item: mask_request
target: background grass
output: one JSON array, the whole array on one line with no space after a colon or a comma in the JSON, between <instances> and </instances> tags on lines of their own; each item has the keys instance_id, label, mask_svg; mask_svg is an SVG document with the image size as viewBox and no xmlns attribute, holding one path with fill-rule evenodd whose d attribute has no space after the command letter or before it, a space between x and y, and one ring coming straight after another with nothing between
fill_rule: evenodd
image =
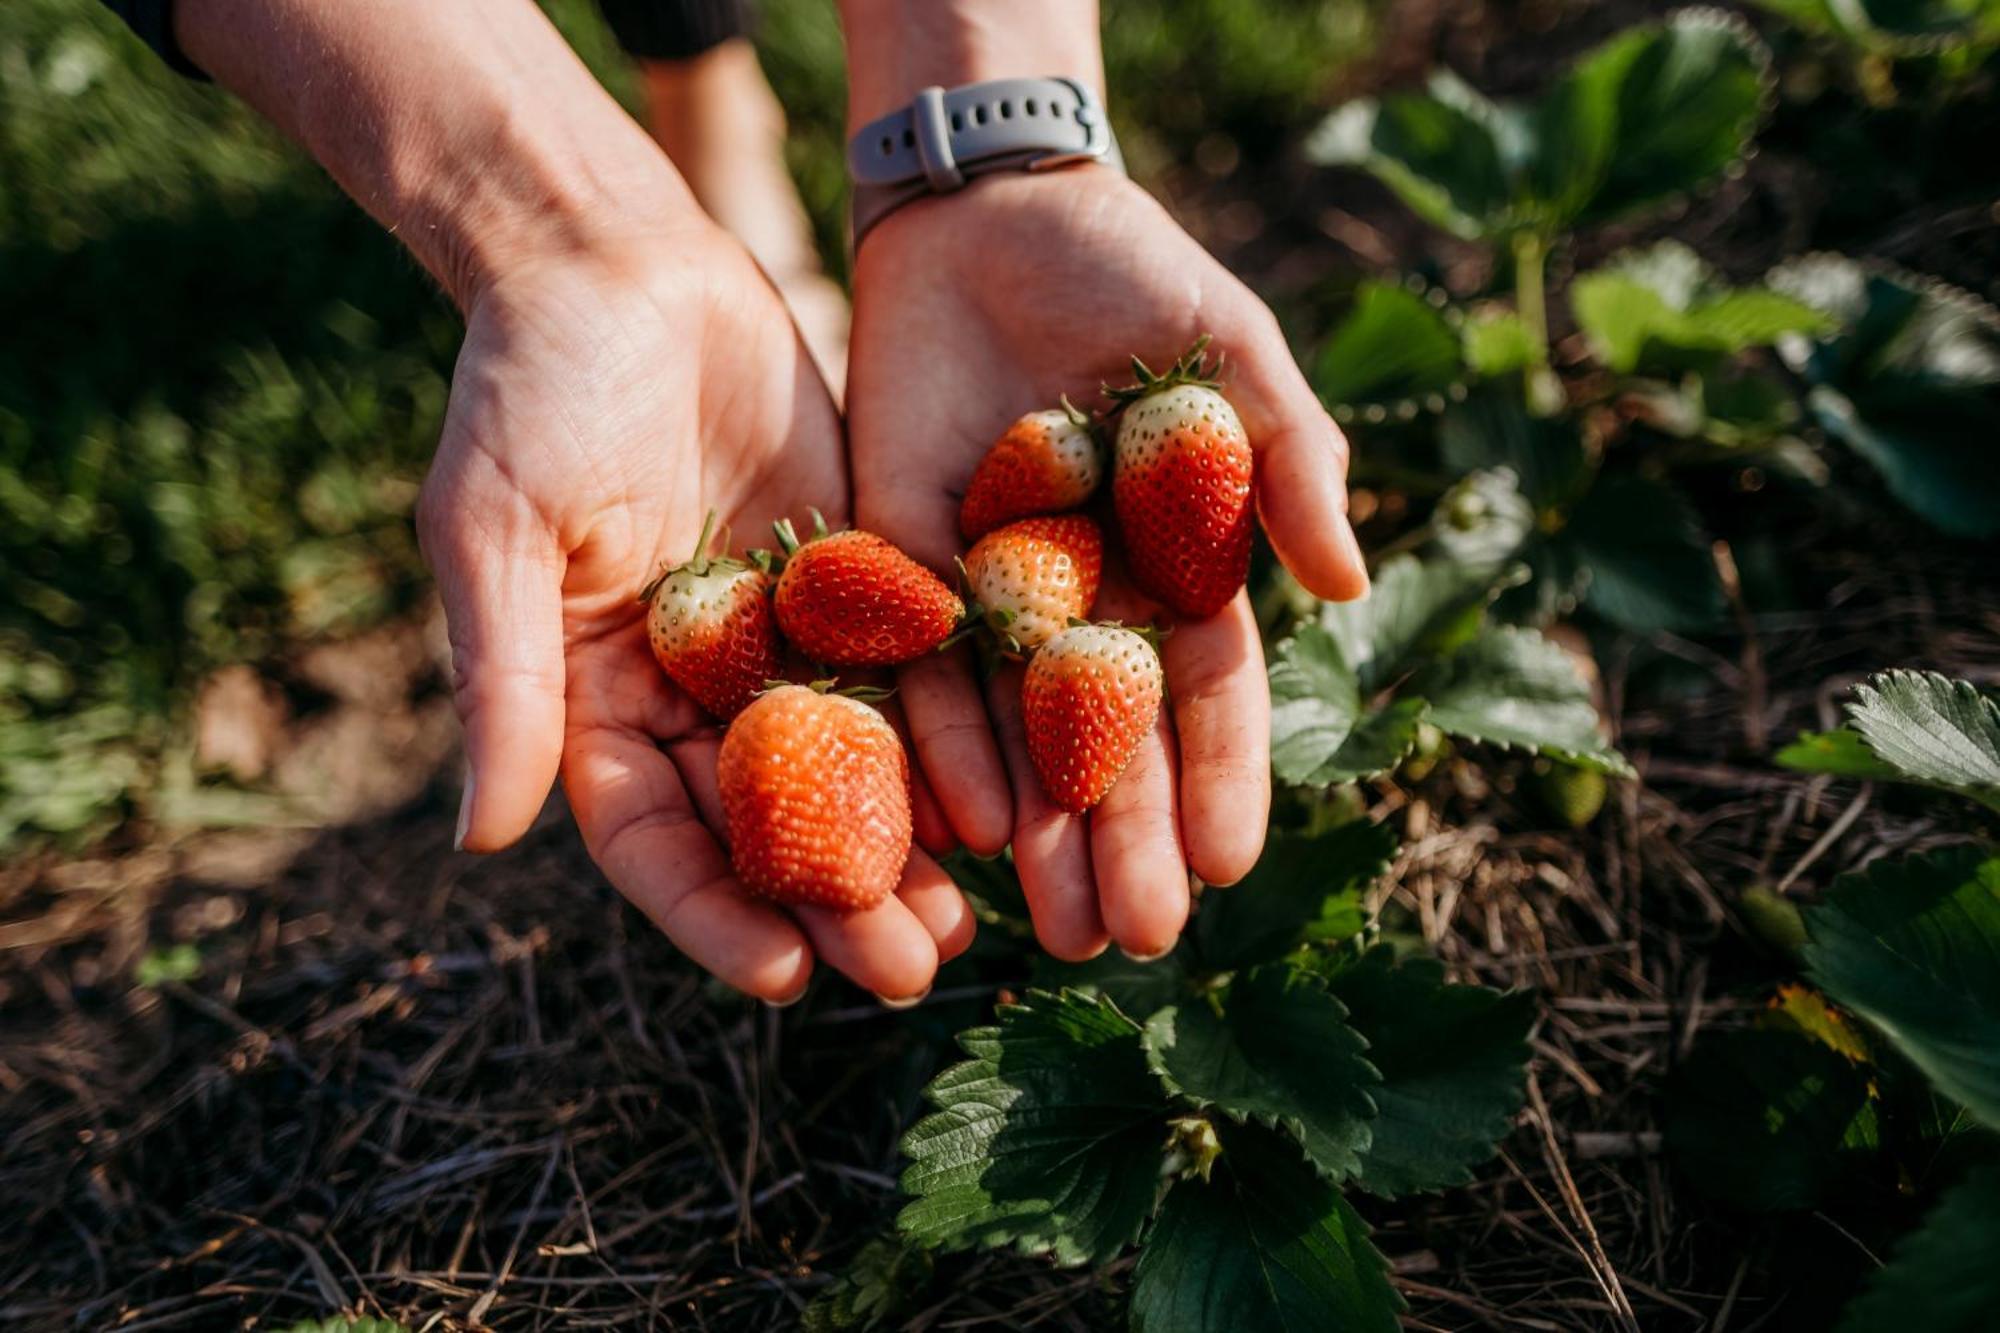
<instances>
[{"instance_id":1,"label":"background grass","mask_svg":"<svg viewBox=\"0 0 2000 1333\"><path fill-rule=\"evenodd\" d=\"M174 77L91 0L11 0L0 13L0 416L0 847L38 835L87 842L131 815L166 816L152 796L194 683L219 663L266 660L302 643L355 632L410 607L426 586L408 517L446 402L459 322L417 267L306 160L224 92ZM1370 23L1365 0L1108 0L1105 36L1121 131L1141 172L1184 157L1202 135L1228 134L1252 157L1277 152L1361 45ZM793 120L789 156L831 265L840 270L842 48L828 0L769 0L760 39L768 71ZM567 36L629 105L634 82L589 0L557 0L548 7ZM179 802L178 817L201 819L201 803Z\"/></svg>"}]
</instances>

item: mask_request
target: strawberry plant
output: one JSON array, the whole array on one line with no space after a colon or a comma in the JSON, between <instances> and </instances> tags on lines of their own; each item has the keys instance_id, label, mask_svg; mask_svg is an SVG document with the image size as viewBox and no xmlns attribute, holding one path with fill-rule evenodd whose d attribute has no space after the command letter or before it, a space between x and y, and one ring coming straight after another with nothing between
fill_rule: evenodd
<instances>
[{"instance_id":1,"label":"strawberry plant","mask_svg":"<svg viewBox=\"0 0 2000 1333\"><path fill-rule=\"evenodd\" d=\"M1984 840L1942 851L1880 860L1838 877L1819 902L1800 908L1767 890L1745 897L1746 912L1768 937L1799 956L1811 986L1785 985L1752 1026L1705 1039L1668 1087L1667 1140L1683 1170L1705 1191L1739 1208L1776 1214L1858 1200L1869 1206L1860 1225L1877 1234L1894 1212L1877 1201L1898 1194L1937 1202L1839 1318L1844 1333L1898 1326L1945 1330L1985 1328L2000 1290L1989 1260L2000 1241L2000 858ZM2000 810L2000 705L1971 684L1929 673L1898 671L1878 675L1857 690L1844 729L1805 736L1778 756L1781 764L1804 772L1924 786Z\"/></svg>"},{"instance_id":2,"label":"strawberry plant","mask_svg":"<svg viewBox=\"0 0 2000 1333\"><path fill-rule=\"evenodd\" d=\"M1506 609L1546 618L1584 606L1620 628L1698 633L1719 622L1725 598L1702 520L1674 474L1696 467L1725 468L1743 483L1825 484L1829 470L1808 442L1815 432L1848 445L1917 513L1952 536L1990 537L2000 522L2000 473L1973 426L2000 408L2000 314L1968 294L1888 269L1824 254L1791 260L1752 284L1730 284L1689 247L1672 240L1621 254L1567 282L1562 322L1554 318L1547 275L1583 229L1655 211L1740 169L1771 100L1770 53L1741 21L1698 9L1629 31L1585 56L1538 101L1497 104L1445 72L1424 92L1353 103L1332 114L1308 146L1317 161L1369 170L1426 221L1493 249L1513 291L1457 305L1424 284L1362 283L1350 310L1323 342L1313 367L1316 386L1338 420L1366 429L1385 466L1363 452L1357 475L1444 498L1414 545L1433 537L1449 552L1468 544L1525 563L1532 577Z\"/></svg>"},{"instance_id":3,"label":"strawberry plant","mask_svg":"<svg viewBox=\"0 0 2000 1333\"><path fill-rule=\"evenodd\" d=\"M1885 106L1898 99L1897 69L1921 62L1932 67L1944 93L1959 93L2000 45L2000 4L1990 0L1756 0L1757 4L1835 54L1844 71L1872 103Z\"/></svg>"},{"instance_id":4,"label":"strawberry plant","mask_svg":"<svg viewBox=\"0 0 2000 1333\"><path fill-rule=\"evenodd\" d=\"M1130 1285L1133 1329L1397 1328L1398 1300L1349 1191L1390 1199L1464 1183L1494 1149L1521 1103L1533 1004L1529 996L1449 983L1437 962L1365 942L1365 890L1391 863L1396 840L1384 826L1360 820L1316 836L1280 837L1242 886L1205 894L1188 935L1171 956L1145 965L1115 956L1077 965L1038 963L1040 985L958 1040L968 1059L937 1076L926 1093L934 1109L907 1133L903 1236L928 1247L1007 1246L1066 1264L1105 1263L1135 1244L1143 1248Z\"/></svg>"},{"instance_id":5,"label":"strawberry plant","mask_svg":"<svg viewBox=\"0 0 2000 1333\"><path fill-rule=\"evenodd\" d=\"M1494 569L1444 559L1425 561L1401 554L1383 562L1368 600L1320 606L1279 645L1270 668L1274 773L1282 781L1319 787L1381 775L1397 767L1416 746L1425 724L1463 740L1529 751L1602 773L1629 776L1629 765L1603 738L1588 686L1564 650L1534 630L1490 623L1485 611L1494 598L1525 575L1518 566Z\"/></svg>"},{"instance_id":6,"label":"strawberry plant","mask_svg":"<svg viewBox=\"0 0 2000 1333\"><path fill-rule=\"evenodd\" d=\"M880 1241L815 1307L819 1327L882 1327L916 1281L912 1251L1005 1247L1068 1265L1105 1264L1137 1246L1130 1282L1130 1325L1137 1330L1395 1329L1401 1304L1356 1203L1362 1195L1387 1201L1466 1184L1507 1132L1523 1099L1533 997L1451 982L1437 960L1390 946L1371 919L1371 889L1396 859L1397 837L1383 824L1340 816L1329 799L1303 829L1275 831L1253 873L1235 888L1204 890L1185 936L1167 957L1143 962L1114 953L1077 965L1036 958L1030 986L957 1041L967 1059L936 1076L925 1093L932 1110L906 1133L902 1249ZM1602 735L1588 686L1562 648L1533 631L1488 623L1486 608L1519 570L1399 555L1382 563L1367 601L1299 608L1271 667L1275 772L1314 802L1329 785L1392 770L1416 744L1420 727L1564 760L1597 774L1630 772ZM1025 697L1033 743L1037 671L1107 698L1092 716L1126 716L1134 688L1157 706L1158 667L1145 641L1128 631L1084 624L1057 634L1032 660ZM995 924L1025 914L1007 863L961 859L956 874ZM1065 769L1035 753L1046 787L1064 805Z\"/></svg>"}]
</instances>

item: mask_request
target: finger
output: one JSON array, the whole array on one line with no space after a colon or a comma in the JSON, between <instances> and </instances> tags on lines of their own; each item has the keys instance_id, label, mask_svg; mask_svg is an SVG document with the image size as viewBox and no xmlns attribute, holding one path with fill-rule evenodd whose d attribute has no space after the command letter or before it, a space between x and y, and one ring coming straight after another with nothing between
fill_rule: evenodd
<instances>
[{"instance_id":1,"label":"finger","mask_svg":"<svg viewBox=\"0 0 2000 1333\"><path fill-rule=\"evenodd\" d=\"M703 823L674 763L643 734L622 728L594 727L573 732L563 757L564 787L589 852L610 881L692 959L728 984L767 1001L784 1004L801 994L810 976L814 953L804 934L781 910L750 897L733 878L725 853Z\"/></svg>"},{"instance_id":2,"label":"finger","mask_svg":"<svg viewBox=\"0 0 2000 1333\"><path fill-rule=\"evenodd\" d=\"M1231 885L1250 872L1262 851L1271 797L1269 761L1270 702L1261 643L1246 593L1240 594L1215 617L1178 627L1162 642L1162 654L1179 753L1179 809L1189 868L1210 885Z\"/></svg>"},{"instance_id":3,"label":"finger","mask_svg":"<svg viewBox=\"0 0 2000 1333\"><path fill-rule=\"evenodd\" d=\"M969 948L976 932L976 919L964 895L946 872L922 850L913 850L897 895L924 925L935 942L940 963L956 958Z\"/></svg>"},{"instance_id":4,"label":"finger","mask_svg":"<svg viewBox=\"0 0 2000 1333\"><path fill-rule=\"evenodd\" d=\"M1065 961L1082 961L1099 955L1108 943L1092 870L1086 819L1064 813L1045 797L1028 753L1020 708L1021 669L1010 665L989 681L988 696L1000 743L1016 791L1013 839L1014 861L1039 941L1051 955Z\"/></svg>"},{"instance_id":5,"label":"finger","mask_svg":"<svg viewBox=\"0 0 2000 1333\"><path fill-rule=\"evenodd\" d=\"M1173 949L1189 914L1189 891L1176 807L1170 728L1163 715L1140 745L1128 767L1090 816L1091 846L1103 918L1109 934L1126 954L1143 960L1158 957Z\"/></svg>"},{"instance_id":6,"label":"finger","mask_svg":"<svg viewBox=\"0 0 2000 1333\"><path fill-rule=\"evenodd\" d=\"M467 773L455 842L461 848L482 852L499 850L523 835L544 805L561 762L565 708L561 597L563 562L554 534L526 500L479 454L477 462L430 479L418 517L422 548L435 577L446 615L452 655L454 702L464 730Z\"/></svg>"},{"instance_id":7,"label":"finger","mask_svg":"<svg viewBox=\"0 0 2000 1333\"><path fill-rule=\"evenodd\" d=\"M891 896L873 908L850 913L806 905L792 909L799 923L811 939L820 959L890 1004L909 1003L921 998L931 987L940 958L930 930L900 898Z\"/></svg>"},{"instance_id":8,"label":"finger","mask_svg":"<svg viewBox=\"0 0 2000 1333\"><path fill-rule=\"evenodd\" d=\"M909 663L898 672L899 694L921 768L956 838L980 856L992 856L1006 846L1014 823L1013 795L989 717L965 647Z\"/></svg>"},{"instance_id":9,"label":"finger","mask_svg":"<svg viewBox=\"0 0 2000 1333\"><path fill-rule=\"evenodd\" d=\"M1273 318L1259 305L1247 323L1256 331L1241 348L1229 397L1240 413L1257 454L1256 492L1260 518L1280 562L1313 594L1332 600L1349 600L1365 594L1369 580L1358 542L1347 518L1346 481L1349 444L1301 375Z\"/></svg>"},{"instance_id":10,"label":"finger","mask_svg":"<svg viewBox=\"0 0 2000 1333\"><path fill-rule=\"evenodd\" d=\"M919 761L912 761L910 768L913 832L916 843L933 856L943 856L958 845L958 840L940 805ZM907 752L915 752L906 715L895 698L880 704L880 710L898 733Z\"/></svg>"}]
</instances>

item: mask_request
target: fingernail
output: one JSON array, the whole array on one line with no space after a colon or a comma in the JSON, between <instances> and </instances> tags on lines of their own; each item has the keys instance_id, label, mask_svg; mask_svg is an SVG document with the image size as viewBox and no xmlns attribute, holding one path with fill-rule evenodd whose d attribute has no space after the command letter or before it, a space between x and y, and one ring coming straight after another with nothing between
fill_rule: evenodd
<instances>
[{"instance_id":1,"label":"fingernail","mask_svg":"<svg viewBox=\"0 0 2000 1333\"><path fill-rule=\"evenodd\" d=\"M473 807L474 780L472 771L468 763L463 784L461 802L456 823L453 845L455 851L462 851L468 830Z\"/></svg>"},{"instance_id":2,"label":"fingernail","mask_svg":"<svg viewBox=\"0 0 2000 1333\"><path fill-rule=\"evenodd\" d=\"M894 999L877 995L878 1001L884 1008L897 1011L910 1009L922 1002L931 992L931 987L927 986L922 992L910 997Z\"/></svg>"},{"instance_id":3,"label":"fingernail","mask_svg":"<svg viewBox=\"0 0 2000 1333\"><path fill-rule=\"evenodd\" d=\"M1118 950L1129 960L1135 963L1145 964L1157 961L1172 953L1175 947L1175 943L1171 943L1164 948L1150 954L1141 954L1125 948L1121 945Z\"/></svg>"},{"instance_id":4,"label":"fingernail","mask_svg":"<svg viewBox=\"0 0 2000 1333\"><path fill-rule=\"evenodd\" d=\"M1366 561L1360 547L1358 539L1351 524L1343 520L1341 527L1341 543L1345 549L1345 553L1354 568L1360 572L1363 582L1362 587L1354 600L1365 600L1369 596L1373 585L1368 575Z\"/></svg>"},{"instance_id":5,"label":"fingernail","mask_svg":"<svg viewBox=\"0 0 2000 1333\"><path fill-rule=\"evenodd\" d=\"M762 999L762 1003L767 1007L776 1010L781 1010L794 1006L803 999L807 991L808 986L803 986L792 995L781 1000Z\"/></svg>"}]
</instances>

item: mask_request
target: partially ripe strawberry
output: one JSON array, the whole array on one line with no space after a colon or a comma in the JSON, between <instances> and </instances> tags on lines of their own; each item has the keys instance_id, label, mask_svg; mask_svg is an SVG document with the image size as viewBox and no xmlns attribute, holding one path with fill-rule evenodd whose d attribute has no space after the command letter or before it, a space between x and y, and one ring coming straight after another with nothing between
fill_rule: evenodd
<instances>
[{"instance_id":1,"label":"partially ripe strawberry","mask_svg":"<svg viewBox=\"0 0 2000 1333\"><path fill-rule=\"evenodd\" d=\"M781 669L781 646L771 607L772 576L763 569L738 560L706 556L716 516L711 512L690 561L666 571L642 592L640 599L648 604L647 631L652 653L667 676L710 714L725 721L735 716Z\"/></svg>"},{"instance_id":2,"label":"partially ripe strawberry","mask_svg":"<svg viewBox=\"0 0 2000 1333\"><path fill-rule=\"evenodd\" d=\"M1213 369L1201 358L1208 339L1202 338L1166 375L1156 375L1134 358L1139 384L1111 394L1125 404L1116 439L1113 488L1114 505L1130 567L1141 588L1183 617L1197 620L1218 613L1244 584L1248 572L1252 534L1253 451L1239 417L1210 377Z\"/></svg>"},{"instance_id":3,"label":"partially ripe strawberry","mask_svg":"<svg viewBox=\"0 0 2000 1333\"><path fill-rule=\"evenodd\" d=\"M976 611L990 625L1010 653L1035 650L1074 620L1087 618L1096 597L1102 570L1103 544L1097 525L1088 517L1073 514L1025 519L998 529L979 539L965 558L966 583Z\"/></svg>"},{"instance_id":4,"label":"partially ripe strawberry","mask_svg":"<svg viewBox=\"0 0 2000 1333\"><path fill-rule=\"evenodd\" d=\"M777 622L786 637L814 662L847 667L895 665L931 652L953 633L965 613L963 603L940 579L888 541L876 535L853 530L827 535L823 522L816 522L816 536L801 545L787 520L777 524L778 538L788 554L773 595Z\"/></svg>"},{"instance_id":5,"label":"partially ripe strawberry","mask_svg":"<svg viewBox=\"0 0 2000 1333\"><path fill-rule=\"evenodd\" d=\"M781 903L857 911L876 906L895 890L911 847L912 821L908 763L898 736L881 714L858 700L797 685L783 685L761 694L731 723L718 752L717 775L735 872L746 888Z\"/></svg>"},{"instance_id":6,"label":"partially ripe strawberry","mask_svg":"<svg viewBox=\"0 0 2000 1333\"><path fill-rule=\"evenodd\" d=\"M1078 814L1097 805L1118 780L1155 721L1163 694L1162 668L1157 653L1142 635L1116 625L1083 625L1067 628L1044 644L1030 662L1024 677L1022 702L1027 748L1045 791L1058 808Z\"/></svg>"},{"instance_id":7,"label":"partially ripe strawberry","mask_svg":"<svg viewBox=\"0 0 2000 1333\"><path fill-rule=\"evenodd\" d=\"M1078 508L1097 489L1103 470L1102 451L1088 415L1064 401L1062 408L1032 412L1017 419L988 450L976 468L961 505L960 528L968 542L1017 519Z\"/></svg>"}]
</instances>

